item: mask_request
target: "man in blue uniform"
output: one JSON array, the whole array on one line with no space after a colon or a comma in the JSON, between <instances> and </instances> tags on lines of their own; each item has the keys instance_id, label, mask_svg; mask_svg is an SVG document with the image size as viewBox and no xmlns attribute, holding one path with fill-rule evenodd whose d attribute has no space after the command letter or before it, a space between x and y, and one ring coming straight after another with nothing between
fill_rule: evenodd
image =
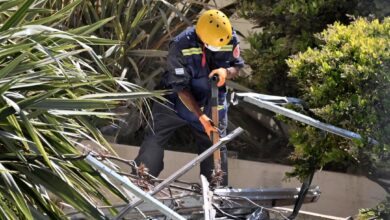
<instances>
[{"instance_id":1,"label":"man in blue uniform","mask_svg":"<svg viewBox=\"0 0 390 220\"><path fill-rule=\"evenodd\" d=\"M164 167L163 158L165 145L176 129L188 125L192 128L195 138L199 153L203 152L212 145L210 137L211 132L218 132L210 119L211 115L211 87L208 79L214 75L219 75L219 81L217 85L219 89L218 105L220 124L217 126L221 137L226 136L227 118L227 108L225 80L235 77L244 63L240 56L239 41L226 15L219 10L208 10L200 16L195 27L189 27L170 42L167 63L167 70L162 79L161 87L174 91L166 98L172 103L164 103L175 111L173 111L159 103L155 102L152 111L154 128L148 130L135 161L139 165L143 164L153 176L158 176ZM213 158L212 156L201 163L201 173L211 181L213 166ZM227 150L225 146L221 150L221 167L224 174L222 185L227 185Z\"/></svg>"}]
</instances>

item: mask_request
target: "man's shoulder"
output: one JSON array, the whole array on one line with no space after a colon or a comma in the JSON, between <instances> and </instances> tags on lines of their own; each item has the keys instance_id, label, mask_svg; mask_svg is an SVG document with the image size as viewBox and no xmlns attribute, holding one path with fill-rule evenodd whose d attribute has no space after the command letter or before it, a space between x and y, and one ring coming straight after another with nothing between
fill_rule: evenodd
<instances>
[{"instance_id":1,"label":"man's shoulder","mask_svg":"<svg viewBox=\"0 0 390 220\"><path fill-rule=\"evenodd\" d=\"M190 26L192 27L189 27L184 30L175 37L174 36L173 42L181 44L185 44L191 42L193 42L197 40L196 34L194 26Z\"/></svg>"},{"instance_id":2,"label":"man's shoulder","mask_svg":"<svg viewBox=\"0 0 390 220\"><path fill-rule=\"evenodd\" d=\"M237 31L234 29L233 28L232 35L232 39L230 43L234 45L239 44L240 41L238 37Z\"/></svg>"}]
</instances>

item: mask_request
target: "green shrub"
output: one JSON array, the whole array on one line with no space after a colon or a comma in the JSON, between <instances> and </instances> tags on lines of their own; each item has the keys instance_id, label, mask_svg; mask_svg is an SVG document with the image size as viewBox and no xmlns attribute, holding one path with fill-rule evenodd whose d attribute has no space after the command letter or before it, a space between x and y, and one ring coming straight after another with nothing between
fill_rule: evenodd
<instances>
[{"instance_id":1,"label":"green shrub","mask_svg":"<svg viewBox=\"0 0 390 220\"><path fill-rule=\"evenodd\" d=\"M350 141L332 134L323 133L316 129L299 125L293 133L291 140L295 147L293 158L296 162L295 170L288 175L302 178L308 175L308 171L321 168L330 162L338 162L346 164L353 163L357 168L371 179L378 183L389 193L389 184L383 180L390 179L390 162L389 158L390 128L390 16L381 22L377 20L370 21L361 18L346 26L337 22L321 33L316 37L323 43L320 48L313 49L309 48L306 52L298 54L290 58L287 62L290 69L290 75L297 80L302 94L302 98L306 101L311 113L323 121L358 133L363 136L363 140L356 140ZM380 144L370 144L368 137L377 140Z\"/></svg>"},{"instance_id":2,"label":"green shrub","mask_svg":"<svg viewBox=\"0 0 390 220\"><path fill-rule=\"evenodd\" d=\"M359 212L358 218L359 220L372 219L378 219L383 220L390 219L390 197L387 197L386 200L378 204L376 207L368 209L361 209Z\"/></svg>"},{"instance_id":3,"label":"green shrub","mask_svg":"<svg viewBox=\"0 0 390 220\"><path fill-rule=\"evenodd\" d=\"M312 34L320 32L328 25L338 21L344 24L348 24L351 20L348 15L359 16L367 16L371 14L379 18L381 18L390 13L390 8L387 0L375 0L371 1L363 0L313 0L309 1L293 0L282 0L278 1L262 0L245 0L240 2L242 16L253 21L257 27L261 27L261 31L250 34L247 38L251 48L243 52L243 56L254 71L249 79L241 80L242 83L260 92L281 95L297 96L298 92L296 82L287 77L288 67L285 61L290 55L305 51L309 47L316 47L318 43Z\"/></svg>"}]
</instances>

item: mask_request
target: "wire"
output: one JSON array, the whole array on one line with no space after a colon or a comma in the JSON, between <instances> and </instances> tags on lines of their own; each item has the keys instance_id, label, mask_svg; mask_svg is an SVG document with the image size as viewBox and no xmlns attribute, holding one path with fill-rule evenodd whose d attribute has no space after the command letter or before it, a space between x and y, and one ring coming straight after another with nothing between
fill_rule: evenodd
<instances>
[{"instance_id":1,"label":"wire","mask_svg":"<svg viewBox=\"0 0 390 220\"><path fill-rule=\"evenodd\" d=\"M273 212L280 215L283 219L288 220L289 220L289 218L283 214L282 213L282 212L271 208L267 208L263 206L261 206L256 203L250 199L246 197L236 196L226 196L222 197L219 198L224 199L226 199L224 200L231 201L223 197L225 197L237 198L244 199L255 206L259 208L265 209L265 210Z\"/></svg>"},{"instance_id":2,"label":"wire","mask_svg":"<svg viewBox=\"0 0 390 220\"><path fill-rule=\"evenodd\" d=\"M243 218L232 215L225 212L214 204L212 204L212 205L217 211L226 216L233 219L245 219L247 218Z\"/></svg>"}]
</instances>

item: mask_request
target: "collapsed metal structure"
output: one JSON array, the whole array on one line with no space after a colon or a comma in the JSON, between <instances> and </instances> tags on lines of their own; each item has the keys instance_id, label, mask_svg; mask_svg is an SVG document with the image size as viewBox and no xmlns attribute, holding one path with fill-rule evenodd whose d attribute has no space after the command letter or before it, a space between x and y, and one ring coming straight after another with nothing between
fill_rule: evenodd
<instances>
[{"instance_id":1,"label":"collapsed metal structure","mask_svg":"<svg viewBox=\"0 0 390 220\"><path fill-rule=\"evenodd\" d=\"M178 180L185 173L243 132L242 128L237 128L225 137L221 139L207 150L179 169L166 179L154 186L147 192L128 178L120 175L112 168L98 160L92 155L85 157L88 163L111 178L115 182L123 188L130 191L132 195L138 197L129 204L124 205L119 214L111 217L107 212L107 217L114 219L163 219L168 218L177 220L188 219L246 219L250 220L259 219L270 219L269 212L273 212L275 216L279 215L283 219L295 219L303 203L317 202L321 193L318 186L311 186L314 172L303 182L301 188L269 188L247 189L221 188L210 189L207 181L202 175L201 179L202 185L182 182ZM280 114L292 119L334 134L351 139L362 139L359 134L324 123L289 109L282 107L286 104L300 104L300 99L252 93L237 93L232 96L232 104L246 103ZM272 209L272 207L294 205L294 211L288 216L284 213ZM370 140L375 144L375 140Z\"/></svg>"}]
</instances>

